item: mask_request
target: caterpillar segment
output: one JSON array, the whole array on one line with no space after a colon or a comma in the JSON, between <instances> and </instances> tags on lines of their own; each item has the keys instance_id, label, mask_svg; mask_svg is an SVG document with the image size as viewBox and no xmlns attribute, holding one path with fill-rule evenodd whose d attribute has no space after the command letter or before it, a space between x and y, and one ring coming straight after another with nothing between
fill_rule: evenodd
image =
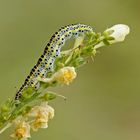
<instances>
[{"instance_id":1,"label":"caterpillar segment","mask_svg":"<svg viewBox=\"0 0 140 140\"><path fill-rule=\"evenodd\" d=\"M56 58L60 56L61 47L64 46L65 43L69 38L74 37L76 38L77 36L82 35L83 35L88 32L93 32L93 28L87 25L81 24L72 24L60 28L58 31L53 34L45 48L43 53L38 60L35 66L31 69L30 73L25 80L23 84L18 91L15 96L15 100L19 100L22 95L23 91L28 87L32 87L36 89L38 89L40 86L40 84L38 80L37 79L38 77L45 78L47 72L53 69L53 65L55 61Z\"/></svg>"}]
</instances>

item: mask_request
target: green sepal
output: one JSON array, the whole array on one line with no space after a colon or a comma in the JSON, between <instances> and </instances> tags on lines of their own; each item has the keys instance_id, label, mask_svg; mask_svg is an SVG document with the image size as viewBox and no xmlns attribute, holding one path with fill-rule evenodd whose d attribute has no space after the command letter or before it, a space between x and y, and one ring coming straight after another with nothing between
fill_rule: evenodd
<instances>
[{"instance_id":1,"label":"green sepal","mask_svg":"<svg viewBox=\"0 0 140 140\"><path fill-rule=\"evenodd\" d=\"M97 33L95 36L96 39L99 39L101 37L101 33Z\"/></svg>"},{"instance_id":2,"label":"green sepal","mask_svg":"<svg viewBox=\"0 0 140 140\"><path fill-rule=\"evenodd\" d=\"M78 57L77 59L72 61L71 64L72 66L77 67L78 67L85 64L86 63L83 57Z\"/></svg>"},{"instance_id":3,"label":"green sepal","mask_svg":"<svg viewBox=\"0 0 140 140\"><path fill-rule=\"evenodd\" d=\"M106 39L110 41L115 40L115 38L111 36L107 37Z\"/></svg>"},{"instance_id":4,"label":"green sepal","mask_svg":"<svg viewBox=\"0 0 140 140\"><path fill-rule=\"evenodd\" d=\"M31 106L26 106L22 111L22 115L27 115L25 114L29 113L32 108Z\"/></svg>"},{"instance_id":5,"label":"green sepal","mask_svg":"<svg viewBox=\"0 0 140 140\"><path fill-rule=\"evenodd\" d=\"M35 89L31 87L28 87L28 88L24 90L22 95L22 99L26 99L31 97L35 91Z\"/></svg>"},{"instance_id":6,"label":"green sepal","mask_svg":"<svg viewBox=\"0 0 140 140\"><path fill-rule=\"evenodd\" d=\"M114 31L115 30L109 30L104 32L103 31L103 35L106 37L111 35Z\"/></svg>"},{"instance_id":7,"label":"green sepal","mask_svg":"<svg viewBox=\"0 0 140 140\"><path fill-rule=\"evenodd\" d=\"M93 48L94 50L93 46L85 46L81 51L81 55L83 56L87 56L92 54Z\"/></svg>"},{"instance_id":8,"label":"green sepal","mask_svg":"<svg viewBox=\"0 0 140 140\"><path fill-rule=\"evenodd\" d=\"M9 99L1 106L0 110L1 114L3 112L8 112L13 106L13 101L10 99Z\"/></svg>"},{"instance_id":9,"label":"green sepal","mask_svg":"<svg viewBox=\"0 0 140 140\"><path fill-rule=\"evenodd\" d=\"M7 114L1 114L0 117L0 123L2 123L6 122L9 118L9 114L5 113Z\"/></svg>"},{"instance_id":10,"label":"green sepal","mask_svg":"<svg viewBox=\"0 0 140 140\"><path fill-rule=\"evenodd\" d=\"M47 83L40 81L40 87L44 89L45 89L50 86L50 83Z\"/></svg>"},{"instance_id":11,"label":"green sepal","mask_svg":"<svg viewBox=\"0 0 140 140\"><path fill-rule=\"evenodd\" d=\"M108 46L109 44L110 46L110 42L108 40L104 39L103 42L104 44Z\"/></svg>"},{"instance_id":12,"label":"green sepal","mask_svg":"<svg viewBox=\"0 0 140 140\"><path fill-rule=\"evenodd\" d=\"M58 95L50 92L48 92L46 93L42 96L41 95L40 99L47 101L55 99L57 96Z\"/></svg>"}]
</instances>

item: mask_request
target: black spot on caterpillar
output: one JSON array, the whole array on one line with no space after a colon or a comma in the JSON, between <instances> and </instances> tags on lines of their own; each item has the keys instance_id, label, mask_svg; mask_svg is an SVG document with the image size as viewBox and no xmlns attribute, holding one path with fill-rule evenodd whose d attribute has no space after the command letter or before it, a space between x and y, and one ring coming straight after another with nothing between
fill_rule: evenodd
<instances>
[{"instance_id":1,"label":"black spot on caterpillar","mask_svg":"<svg viewBox=\"0 0 140 140\"><path fill-rule=\"evenodd\" d=\"M60 28L58 31L53 34L45 48L43 53L39 59L38 59L37 63L32 69L30 72L30 73L25 80L24 83L16 94L15 99L16 100L17 100L22 96L23 90L24 90L28 87L32 87L38 90L40 82L36 79L39 77L44 77L47 73L49 70L53 69L53 65L55 61L56 57L58 57L60 56L60 52L61 48L65 43L65 41L73 36L73 37L77 37L79 35L83 34L87 32L93 32L93 28L87 25L81 24L72 24Z\"/></svg>"}]
</instances>

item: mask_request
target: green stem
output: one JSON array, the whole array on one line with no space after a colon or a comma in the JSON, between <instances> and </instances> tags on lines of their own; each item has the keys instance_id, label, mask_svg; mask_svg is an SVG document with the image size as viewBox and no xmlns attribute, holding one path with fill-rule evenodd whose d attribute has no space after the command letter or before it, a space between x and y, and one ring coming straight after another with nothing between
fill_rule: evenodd
<instances>
[{"instance_id":1,"label":"green stem","mask_svg":"<svg viewBox=\"0 0 140 140\"><path fill-rule=\"evenodd\" d=\"M5 127L0 130L0 135L2 133L12 125L11 123L8 123Z\"/></svg>"}]
</instances>

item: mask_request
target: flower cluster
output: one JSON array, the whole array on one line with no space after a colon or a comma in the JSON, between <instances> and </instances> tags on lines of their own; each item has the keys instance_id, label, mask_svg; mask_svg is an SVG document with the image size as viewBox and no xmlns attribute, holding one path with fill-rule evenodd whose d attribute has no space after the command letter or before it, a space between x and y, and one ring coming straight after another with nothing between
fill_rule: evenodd
<instances>
[{"instance_id":1,"label":"flower cluster","mask_svg":"<svg viewBox=\"0 0 140 140\"><path fill-rule=\"evenodd\" d=\"M51 118L52 120L54 116L54 109L50 106L49 106L47 102L43 102L40 106L35 106L31 109L29 113L24 116L20 116L16 118L13 122L13 123L15 127L14 132L11 136L11 137L22 140L26 140L31 137L30 133L30 129L34 130L32 131L36 131L40 128L47 128L48 126L48 122Z\"/></svg>"}]
</instances>

